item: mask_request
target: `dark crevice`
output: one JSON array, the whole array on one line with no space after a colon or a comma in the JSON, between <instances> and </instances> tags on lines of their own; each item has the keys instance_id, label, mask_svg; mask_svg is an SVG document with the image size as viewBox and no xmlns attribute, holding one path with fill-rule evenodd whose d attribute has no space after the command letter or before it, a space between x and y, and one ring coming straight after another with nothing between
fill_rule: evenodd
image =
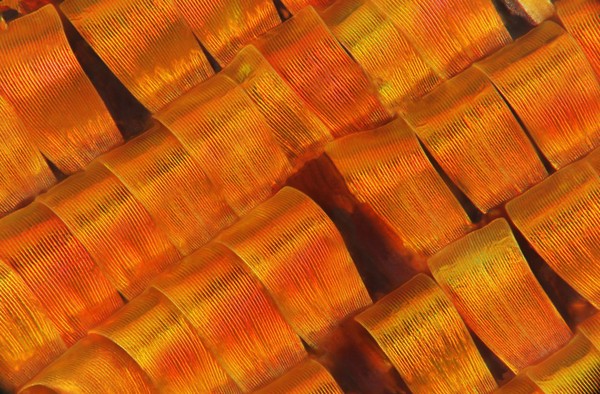
<instances>
[{"instance_id":1,"label":"dark crevice","mask_svg":"<svg viewBox=\"0 0 600 394\"><path fill-rule=\"evenodd\" d=\"M0 13L5 22L9 23L14 20L18 18L20 15L17 10L11 9L6 9Z\"/></svg>"},{"instance_id":2,"label":"dark crevice","mask_svg":"<svg viewBox=\"0 0 600 394\"><path fill-rule=\"evenodd\" d=\"M556 170L542 152L531 135L521 118L513 107L509 102L507 98L494 84L494 87L507 106L529 140L535 151L538 157L548 174L553 174Z\"/></svg>"},{"instance_id":3,"label":"dark crevice","mask_svg":"<svg viewBox=\"0 0 600 394\"><path fill-rule=\"evenodd\" d=\"M59 182L67 178L69 176L68 175L62 172L53 162L43 155L44 158L46 162L53 174L57 180L57 182Z\"/></svg>"},{"instance_id":4,"label":"dark crevice","mask_svg":"<svg viewBox=\"0 0 600 394\"><path fill-rule=\"evenodd\" d=\"M483 217L483 213L478 209L466 195L466 194L459 189L442 168L434 157L430 153L423 144L421 140L417 138L420 145L426 156L436 171L459 202L467 214L469 218L473 223L477 223L481 221Z\"/></svg>"},{"instance_id":5,"label":"dark crevice","mask_svg":"<svg viewBox=\"0 0 600 394\"><path fill-rule=\"evenodd\" d=\"M354 55L350 52L348 48L334 36L335 40L337 41L339 45L344 51L352 60L353 62L358 63L356 64L360 66L362 72L366 75L367 73L362 67L359 62L355 59ZM373 83L372 80L371 83Z\"/></svg>"},{"instance_id":6,"label":"dark crevice","mask_svg":"<svg viewBox=\"0 0 600 394\"><path fill-rule=\"evenodd\" d=\"M584 298L566 282L548 265L511 221L509 220L514 236L534 275L553 304L571 329L575 329L578 324L595 313L596 309Z\"/></svg>"},{"instance_id":7,"label":"dark crevice","mask_svg":"<svg viewBox=\"0 0 600 394\"><path fill-rule=\"evenodd\" d=\"M219 63L208 50L196 37L196 40L202 51L204 55L207 59L210 65L216 73L220 72L222 70L222 66Z\"/></svg>"},{"instance_id":8,"label":"dark crevice","mask_svg":"<svg viewBox=\"0 0 600 394\"><path fill-rule=\"evenodd\" d=\"M515 14L508 9L502 0L491 0L497 12L501 18L506 28L513 39L516 39L524 35L534 27L531 23L524 18Z\"/></svg>"},{"instance_id":9,"label":"dark crevice","mask_svg":"<svg viewBox=\"0 0 600 394\"><path fill-rule=\"evenodd\" d=\"M103 101L125 140L129 140L147 129L151 122L151 114L131 93L118 79L83 38L63 13L60 13L67 39L77 59Z\"/></svg>"},{"instance_id":10,"label":"dark crevice","mask_svg":"<svg viewBox=\"0 0 600 394\"><path fill-rule=\"evenodd\" d=\"M281 20L283 22L292 17L292 14L282 2L281 0L273 0L274 4L274 5Z\"/></svg>"},{"instance_id":11,"label":"dark crevice","mask_svg":"<svg viewBox=\"0 0 600 394\"><path fill-rule=\"evenodd\" d=\"M403 249L401 241L393 231L386 226L368 206L357 201L348 189L342 177L326 154L317 159L310 161L296 174L288 179L286 184L305 193L323 209L338 229L364 283L371 297L376 300L403 284L417 273L410 264L415 262L415 256L411 256Z\"/></svg>"},{"instance_id":12,"label":"dark crevice","mask_svg":"<svg viewBox=\"0 0 600 394\"><path fill-rule=\"evenodd\" d=\"M368 332L353 319L345 319L327 342L325 354L319 360L329 371L345 393L394 394L409 394L410 390L388 358Z\"/></svg>"},{"instance_id":13,"label":"dark crevice","mask_svg":"<svg viewBox=\"0 0 600 394\"><path fill-rule=\"evenodd\" d=\"M485 363L496 382L500 385L514 377L514 374L506 365L469 327L468 330L478 351L482 357Z\"/></svg>"},{"instance_id":14,"label":"dark crevice","mask_svg":"<svg viewBox=\"0 0 600 394\"><path fill-rule=\"evenodd\" d=\"M120 298L123 302L123 304L127 304L128 303L128 299L119 291L117 293Z\"/></svg>"}]
</instances>

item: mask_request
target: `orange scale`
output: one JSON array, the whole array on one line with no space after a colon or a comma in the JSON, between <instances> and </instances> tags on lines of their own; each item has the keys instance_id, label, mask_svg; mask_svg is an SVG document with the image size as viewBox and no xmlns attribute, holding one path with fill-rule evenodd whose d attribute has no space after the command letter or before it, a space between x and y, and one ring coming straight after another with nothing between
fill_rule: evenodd
<instances>
[{"instance_id":1,"label":"orange scale","mask_svg":"<svg viewBox=\"0 0 600 394\"><path fill-rule=\"evenodd\" d=\"M66 346L62 340L59 331L47 315L40 303L20 276L2 261L0 261L0 332L3 332L0 336L0 390L14 391L22 385L44 367L66 350Z\"/></svg>"},{"instance_id":2,"label":"orange scale","mask_svg":"<svg viewBox=\"0 0 600 394\"><path fill-rule=\"evenodd\" d=\"M307 359L282 376L272 383L256 391L255 394L343 394L344 392L324 366L314 359Z\"/></svg>"},{"instance_id":3,"label":"orange scale","mask_svg":"<svg viewBox=\"0 0 600 394\"><path fill-rule=\"evenodd\" d=\"M487 212L525 191L545 178L547 173L529 138L498 91L481 71L473 67L464 71L441 85L421 100L408 108L405 117L426 148L448 176L483 213Z\"/></svg>"},{"instance_id":4,"label":"orange scale","mask_svg":"<svg viewBox=\"0 0 600 394\"><path fill-rule=\"evenodd\" d=\"M109 280L126 299L130 299L139 294L146 288L150 280L167 267L179 260L180 255L152 219L146 210L117 178L105 167L94 161L85 172L73 175L45 194L38 197L38 201L50 208L66 225L69 230L84 247Z\"/></svg>"},{"instance_id":5,"label":"orange scale","mask_svg":"<svg viewBox=\"0 0 600 394\"><path fill-rule=\"evenodd\" d=\"M165 295L181 312L193 326L203 342L239 387L244 391L250 391L270 382L302 360L306 353L299 338L281 316L275 305L256 278L244 269L244 265L235 254L220 244L211 243L184 259L178 266L162 275L152 285Z\"/></svg>"},{"instance_id":6,"label":"orange scale","mask_svg":"<svg viewBox=\"0 0 600 394\"><path fill-rule=\"evenodd\" d=\"M0 94L0 136L0 140L4 143L0 144L0 217L7 214L31 200L37 195L56 183L56 179L43 156L35 145L29 140L29 131L10 104Z\"/></svg>"},{"instance_id":7,"label":"orange scale","mask_svg":"<svg viewBox=\"0 0 600 394\"><path fill-rule=\"evenodd\" d=\"M374 213L400 240L403 248L415 256L429 256L449 243L470 231L472 224L462 207L426 156L415 135L403 119L399 119L380 128L352 135L330 143L326 148L326 153L343 178L349 190L359 202L368 205ZM424 271L426 267L414 266L417 271Z\"/></svg>"},{"instance_id":8,"label":"orange scale","mask_svg":"<svg viewBox=\"0 0 600 394\"><path fill-rule=\"evenodd\" d=\"M61 220L49 209L43 205L35 202L28 206L0 220L0 258L14 269L23 279L42 304L59 331L64 342L70 346L85 335L89 329L95 326L108 317L124 304L118 293L91 258L84 247L73 235Z\"/></svg>"},{"instance_id":9,"label":"orange scale","mask_svg":"<svg viewBox=\"0 0 600 394\"><path fill-rule=\"evenodd\" d=\"M182 255L189 254L207 242L223 228L227 227L236 220L236 216L220 195L216 193L212 184L202 169L200 163L192 157L180 142L167 130L162 125L156 124L140 136L98 159L113 173L117 176L142 205L146 208L156 223L164 232Z\"/></svg>"},{"instance_id":10,"label":"orange scale","mask_svg":"<svg viewBox=\"0 0 600 394\"><path fill-rule=\"evenodd\" d=\"M596 308L600 307L600 242L600 149L596 149L591 155L560 170L522 195L509 202L506 206L506 210L511 220L526 239L555 272Z\"/></svg>"},{"instance_id":11,"label":"orange scale","mask_svg":"<svg viewBox=\"0 0 600 394\"><path fill-rule=\"evenodd\" d=\"M69 174L83 169L93 158L123 142L121 135L103 102L81 67L71 49L64 31L60 16L54 6L48 5L39 10L10 22L9 30L0 33L0 78L11 83L3 83L0 95L5 97L12 105L27 126L32 140L42 153L63 172Z\"/></svg>"},{"instance_id":12,"label":"orange scale","mask_svg":"<svg viewBox=\"0 0 600 394\"><path fill-rule=\"evenodd\" d=\"M107 66L140 103L154 113L196 85L210 77L214 72L191 31L171 0L124 0L114 1L92 0L67 0L60 5L61 10Z\"/></svg>"},{"instance_id":13,"label":"orange scale","mask_svg":"<svg viewBox=\"0 0 600 394\"><path fill-rule=\"evenodd\" d=\"M554 22L545 22L516 41L476 64L491 80L518 116L542 153L547 158L554 168L560 168L574 161L600 145L600 84L583 52L575 40Z\"/></svg>"},{"instance_id":14,"label":"orange scale","mask_svg":"<svg viewBox=\"0 0 600 394\"><path fill-rule=\"evenodd\" d=\"M597 27L600 16L600 3L595 0L561 0L555 4L557 15L565 28L579 44L586 55L588 60L595 71L597 77L600 79L600 42L600 31Z\"/></svg>"},{"instance_id":15,"label":"orange scale","mask_svg":"<svg viewBox=\"0 0 600 394\"><path fill-rule=\"evenodd\" d=\"M372 307L357 316L355 320L362 325L377 342L413 393L487 393L497 387L495 382L458 313L444 293L431 278L423 274L419 274L401 287L380 300Z\"/></svg>"},{"instance_id":16,"label":"orange scale","mask_svg":"<svg viewBox=\"0 0 600 394\"><path fill-rule=\"evenodd\" d=\"M568 343L572 336L572 333L534 276L513 235L509 225L504 219L496 219L486 226L469 234L447 246L429 259L428 263L434 277L453 303L467 324L495 355L499 357L513 372L517 372L532 364L539 362Z\"/></svg>"},{"instance_id":17,"label":"orange scale","mask_svg":"<svg viewBox=\"0 0 600 394\"><path fill-rule=\"evenodd\" d=\"M345 51L317 13L312 7L306 7L289 20L260 37L254 44L266 58L273 67L291 86L296 92L321 119L336 138L356 131L372 128L390 120L392 116L380 101L376 90L360 67Z\"/></svg>"},{"instance_id":18,"label":"orange scale","mask_svg":"<svg viewBox=\"0 0 600 394\"><path fill-rule=\"evenodd\" d=\"M238 222L220 234L216 240L234 251L268 290L286 319L295 330L310 346L319 347L343 319L370 305L371 300L337 229L325 213L307 196L295 189L286 187L271 198L251 211Z\"/></svg>"},{"instance_id":19,"label":"orange scale","mask_svg":"<svg viewBox=\"0 0 600 394\"><path fill-rule=\"evenodd\" d=\"M237 216L241 216L273 194L273 190L285 180L292 170L290 163L275 139L273 130L247 94L228 77L219 75L216 83L210 80L192 90L156 115L157 119L178 138L194 159L199 162L218 193L222 195ZM206 84L213 84L214 93L207 94Z\"/></svg>"},{"instance_id":20,"label":"orange scale","mask_svg":"<svg viewBox=\"0 0 600 394\"><path fill-rule=\"evenodd\" d=\"M240 85L256 106L272 129L275 138L292 164L299 166L306 161L321 153L325 144L333 139L329 130L273 68L262 54L252 44L244 47L222 72Z\"/></svg>"},{"instance_id":21,"label":"orange scale","mask_svg":"<svg viewBox=\"0 0 600 394\"><path fill-rule=\"evenodd\" d=\"M370 0L389 18L411 43L417 51L443 79L449 78L465 69L474 62L498 50L512 41L510 36L494 6L493 1L485 0Z\"/></svg>"},{"instance_id":22,"label":"orange scale","mask_svg":"<svg viewBox=\"0 0 600 394\"><path fill-rule=\"evenodd\" d=\"M198 39L213 57L222 65L227 65L241 48L255 38L281 23L278 13L272 0L257 0L251 1L243 0L223 1L201 0L174 0L175 4Z\"/></svg>"},{"instance_id":23,"label":"orange scale","mask_svg":"<svg viewBox=\"0 0 600 394\"><path fill-rule=\"evenodd\" d=\"M104 337L92 334L82 339L56 360L23 386L19 394L44 394L77 392L83 394L106 393L150 394L159 393L152 385L150 379L131 357L126 354L124 350Z\"/></svg>"},{"instance_id":24,"label":"orange scale","mask_svg":"<svg viewBox=\"0 0 600 394\"><path fill-rule=\"evenodd\" d=\"M241 393L237 387L204 346L193 328L181 312L163 295L154 289L150 289L132 301L97 328L90 332L108 338L126 352L148 376L153 385L159 392L180 393Z\"/></svg>"},{"instance_id":25,"label":"orange scale","mask_svg":"<svg viewBox=\"0 0 600 394\"><path fill-rule=\"evenodd\" d=\"M421 56L401 31L397 29L389 17L375 6L371 0L337 1L321 13L324 20L336 37L363 69L377 89L382 102L387 108L395 112L403 112L409 103L416 101L440 83L442 79Z\"/></svg>"}]
</instances>

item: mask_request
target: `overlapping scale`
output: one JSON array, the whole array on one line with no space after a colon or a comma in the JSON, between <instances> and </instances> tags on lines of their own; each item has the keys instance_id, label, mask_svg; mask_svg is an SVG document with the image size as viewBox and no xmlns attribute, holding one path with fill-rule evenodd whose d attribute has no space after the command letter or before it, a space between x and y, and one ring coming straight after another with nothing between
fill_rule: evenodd
<instances>
[{"instance_id":1,"label":"overlapping scale","mask_svg":"<svg viewBox=\"0 0 600 394\"><path fill-rule=\"evenodd\" d=\"M324 366L317 361L312 359L308 359L294 368L272 383L254 392L258 394L342 394L344 392Z\"/></svg>"},{"instance_id":2,"label":"overlapping scale","mask_svg":"<svg viewBox=\"0 0 600 394\"><path fill-rule=\"evenodd\" d=\"M406 118L426 148L449 177L481 211L486 212L519 194L543 180L547 174L542 163L528 137L497 90L477 68L470 68L440 86L417 103L410 107L406 114Z\"/></svg>"},{"instance_id":3,"label":"overlapping scale","mask_svg":"<svg viewBox=\"0 0 600 394\"><path fill-rule=\"evenodd\" d=\"M505 219L496 219L485 227L471 233L447 246L429 259L428 263L434 277L453 303L467 324L487 346L515 372L541 360L558 350L568 342L572 335L569 329L532 273Z\"/></svg>"},{"instance_id":4,"label":"overlapping scale","mask_svg":"<svg viewBox=\"0 0 600 394\"><path fill-rule=\"evenodd\" d=\"M269 382L302 360L306 355L299 338L281 316L274 303L256 277L246 270L242 261L232 252L220 244L211 243L183 260L177 268L162 275L153 285L157 289L161 292L187 317L205 345L215 356L219 363L243 391L255 389Z\"/></svg>"},{"instance_id":5,"label":"overlapping scale","mask_svg":"<svg viewBox=\"0 0 600 394\"><path fill-rule=\"evenodd\" d=\"M448 78L460 72L476 61L498 50L512 41L509 34L496 11L492 2L487 0L370 0L386 14L436 72L444 78Z\"/></svg>"},{"instance_id":6,"label":"overlapping scale","mask_svg":"<svg viewBox=\"0 0 600 394\"><path fill-rule=\"evenodd\" d=\"M351 0L336 2L321 14L324 20L339 41L360 65L376 87L382 102L389 110L404 112L408 104L419 99L440 83L442 79L424 60L400 30L393 23L389 17L369 0Z\"/></svg>"},{"instance_id":7,"label":"overlapping scale","mask_svg":"<svg viewBox=\"0 0 600 394\"><path fill-rule=\"evenodd\" d=\"M0 77L3 81L0 92L13 107L27 126L31 136L30 143L35 144L40 151L64 173L73 173L82 169L96 156L122 143L122 138L120 133L97 92L79 64L68 43L59 14L53 6L48 5L33 13L11 22L9 29L0 35Z\"/></svg>"},{"instance_id":8,"label":"overlapping scale","mask_svg":"<svg viewBox=\"0 0 600 394\"><path fill-rule=\"evenodd\" d=\"M108 393L157 394L148 376L123 349L106 338L98 335L89 335L74 345L52 364L24 386L20 393L31 394L66 393L76 391L83 394Z\"/></svg>"},{"instance_id":9,"label":"overlapping scale","mask_svg":"<svg viewBox=\"0 0 600 394\"><path fill-rule=\"evenodd\" d=\"M217 237L216 241L224 244L237 254L264 285L271 295L289 323L309 345L316 347L328 336L342 319L369 305L371 301L341 237L334 225L325 214L310 198L293 188L284 188L272 198L259 206Z\"/></svg>"},{"instance_id":10,"label":"overlapping scale","mask_svg":"<svg viewBox=\"0 0 600 394\"><path fill-rule=\"evenodd\" d=\"M600 17L600 4L595 0L560 0L556 5L557 15L565 28L579 44L585 53L597 76L600 79L600 49L600 33L597 28Z\"/></svg>"},{"instance_id":11,"label":"overlapping scale","mask_svg":"<svg viewBox=\"0 0 600 394\"><path fill-rule=\"evenodd\" d=\"M67 0L60 5L62 11L96 53L130 92L151 112L156 112L199 83L211 76L214 72L192 33L171 0Z\"/></svg>"},{"instance_id":12,"label":"overlapping scale","mask_svg":"<svg viewBox=\"0 0 600 394\"><path fill-rule=\"evenodd\" d=\"M360 202L368 205L380 219L384 221L400 239L404 248L416 255L431 255L445 245L465 234L470 229L470 222L464 210L426 157L416 137L404 120L399 119L380 128L346 137L329 144L326 149L326 153L344 179L350 191Z\"/></svg>"},{"instance_id":13,"label":"overlapping scale","mask_svg":"<svg viewBox=\"0 0 600 394\"><path fill-rule=\"evenodd\" d=\"M156 223L182 255L187 255L206 243L223 228L228 226L236 220L236 216L220 194L219 195L201 167L201 161L193 158L178 140L160 124L156 124L142 135L98 159L119 178L132 194L148 211Z\"/></svg>"},{"instance_id":14,"label":"overlapping scale","mask_svg":"<svg viewBox=\"0 0 600 394\"><path fill-rule=\"evenodd\" d=\"M49 318L40 303L20 276L4 262L0 261L0 329L2 333L0 337L0 348L2 352L0 359L0 389L8 391L14 391L28 381L41 369L59 356L66 348L58 330Z\"/></svg>"},{"instance_id":15,"label":"overlapping scale","mask_svg":"<svg viewBox=\"0 0 600 394\"><path fill-rule=\"evenodd\" d=\"M600 145L600 84L578 43L561 28L553 22L545 22L521 38L475 65L486 73L520 119L540 150L555 168L560 168L577 159L596 147Z\"/></svg>"},{"instance_id":16,"label":"overlapping scale","mask_svg":"<svg viewBox=\"0 0 600 394\"><path fill-rule=\"evenodd\" d=\"M376 303L375 306L358 315L355 319L364 327L380 346L413 393L445 393L458 392L487 393L495 388L496 384L479 353L467 329L453 305L431 278L423 274L419 274L405 284Z\"/></svg>"},{"instance_id":17,"label":"overlapping scale","mask_svg":"<svg viewBox=\"0 0 600 394\"><path fill-rule=\"evenodd\" d=\"M0 147L0 192L0 216L4 216L32 199L38 194L46 190L55 183L56 179L36 145L29 140L29 131L18 116L10 104L4 99L0 91L0 139L4 142Z\"/></svg>"},{"instance_id":18,"label":"overlapping scale","mask_svg":"<svg viewBox=\"0 0 600 394\"><path fill-rule=\"evenodd\" d=\"M272 129L275 138L290 161L294 165L302 164L306 160L322 152L325 144L333 139L329 130L273 68L254 46L250 45L243 48L222 72L240 85L256 106Z\"/></svg>"},{"instance_id":19,"label":"overlapping scale","mask_svg":"<svg viewBox=\"0 0 600 394\"><path fill-rule=\"evenodd\" d=\"M238 393L239 389L233 383L202 343L195 330L182 313L163 295L154 289L150 289L135 299L113 316L91 332L108 338L126 352L149 377L154 389L163 393L196 393L200 392L223 393Z\"/></svg>"},{"instance_id":20,"label":"overlapping scale","mask_svg":"<svg viewBox=\"0 0 600 394\"><path fill-rule=\"evenodd\" d=\"M257 37L281 23L276 7L272 0L255 0L251 1L245 0L222 1L202 0L174 0L174 2L198 39L213 57L222 65L227 65L241 48Z\"/></svg>"},{"instance_id":21,"label":"overlapping scale","mask_svg":"<svg viewBox=\"0 0 600 394\"><path fill-rule=\"evenodd\" d=\"M206 96L202 84L186 94L156 115L157 119L171 131L196 160L200 162L201 166L218 192L222 194L236 215L241 216L271 195L276 185L282 183L291 171L291 165L275 139L273 131L254 103L240 86L235 86L234 82L223 76L225 83L232 88L216 96Z\"/></svg>"},{"instance_id":22,"label":"overlapping scale","mask_svg":"<svg viewBox=\"0 0 600 394\"><path fill-rule=\"evenodd\" d=\"M499 1L356 0L333 2L326 0L229 2L66 0L62 10L102 60L84 67L98 85L96 71L112 72L159 120L145 134L101 157L26 208L0 220L0 329L0 389L16 390L53 359L57 359L25 385L23 392L313 392L343 392L328 368L345 388L370 387L419 392L490 392L511 373L491 352L520 374L498 392L596 393L600 379L598 314L585 320L594 308L533 257L531 272L504 218L503 203L512 222L553 270L597 307L597 189L600 154L596 151L572 165L598 144L599 83L594 74L595 6L581 0L560 0L557 12L571 36L550 21L470 69L469 65L512 41L497 12ZM98 98L73 55L56 10L50 7L0 26L0 42L34 21L33 33L50 28L55 46L37 53L31 45L11 46L0 95L15 110L6 134L7 154L22 151L35 168L44 168L47 184L20 185L28 166L5 177L16 181L15 194L5 198L13 210L54 182L41 154L60 165L36 138L25 139L35 110L56 115L46 123L65 126L83 103L98 111ZM292 174L335 194L322 206L340 228L363 275L381 270L364 284L335 225L308 196L287 187L275 194ZM64 172L76 172L106 148L95 146L103 128L117 131L109 116L71 163L72 143L54 143L56 157L67 158ZM511 9L534 25L550 15L553 6L547 0L505 0ZM13 95L29 105L28 93L46 90L74 95L58 112L46 102L30 108L16 105ZM424 263L430 255L429 265L441 288L429 276L419 275L372 306L366 287L377 299L390 289L376 280L397 284L428 268ZM565 288L569 298L556 304L571 327L582 321L574 338L532 273L551 294ZM461 189L484 214L476 232L459 201L476 217ZM72 29L68 37L79 59L92 54ZM368 256L351 241L382 246L387 258ZM204 82L213 72L201 49L202 43L225 69ZM91 120L73 129L73 141L85 140ZM559 171L547 178L537 150ZM486 345L475 346L461 316ZM333 172L325 174L298 171L303 164ZM29 91L29 67L42 70ZM99 326L95 325L123 305L117 290L130 302ZM6 166L16 168L17 156L6 156ZM93 326L92 333L62 353ZM462 71L459 76L434 88L442 80ZM387 271L370 263L395 265ZM406 117L391 122L394 111ZM250 47L242 46L265 31ZM65 63L74 74L64 75Z\"/></svg>"},{"instance_id":23,"label":"overlapping scale","mask_svg":"<svg viewBox=\"0 0 600 394\"><path fill-rule=\"evenodd\" d=\"M557 274L597 308L600 306L600 246L600 191L599 162L600 150L597 149L587 158L574 163L560 170L521 196L517 197L507 204L506 209L510 218L527 240Z\"/></svg>"},{"instance_id":24,"label":"overlapping scale","mask_svg":"<svg viewBox=\"0 0 600 394\"><path fill-rule=\"evenodd\" d=\"M600 351L583 335L577 334L569 344L550 356L540 364L529 367L525 372L525 376L538 386L544 394L590 394L597 393L600 389Z\"/></svg>"},{"instance_id":25,"label":"overlapping scale","mask_svg":"<svg viewBox=\"0 0 600 394\"><path fill-rule=\"evenodd\" d=\"M60 219L47 207L36 202L6 217L0 223L0 259L13 268L23 279L27 285L40 301L49 317L59 331L64 342L70 346L85 335L87 331L107 318L124 304L116 290L100 270L84 247L74 236ZM27 333L23 331L23 335L32 335L36 333Z\"/></svg>"},{"instance_id":26,"label":"overlapping scale","mask_svg":"<svg viewBox=\"0 0 600 394\"><path fill-rule=\"evenodd\" d=\"M94 163L84 172L73 175L47 193L39 197L38 201L50 208L66 225L71 232L85 248L105 275L126 299L130 299L142 292L152 278L179 259L180 255L165 235L158 227L145 209L115 175L99 163Z\"/></svg>"},{"instance_id":27,"label":"overlapping scale","mask_svg":"<svg viewBox=\"0 0 600 394\"><path fill-rule=\"evenodd\" d=\"M330 130L334 137L339 137L353 132L378 126L390 120L391 116L381 103L376 90L360 67L344 50L312 7L306 7L285 23L271 30L257 40L254 44L267 59L272 66L292 87L298 94L321 119Z\"/></svg>"}]
</instances>

